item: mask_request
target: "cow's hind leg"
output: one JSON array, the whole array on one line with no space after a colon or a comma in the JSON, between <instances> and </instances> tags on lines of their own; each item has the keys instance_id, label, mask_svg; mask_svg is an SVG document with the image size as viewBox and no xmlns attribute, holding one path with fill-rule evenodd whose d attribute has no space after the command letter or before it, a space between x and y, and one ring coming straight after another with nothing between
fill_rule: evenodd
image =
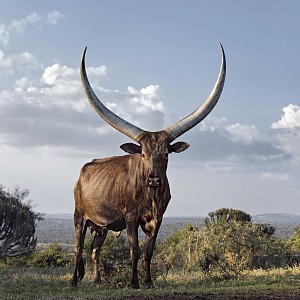
<instances>
[{"instance_id":1,"label":"cow's hind leg","mask_svg":"<svg viewBox=\"0 0 300 300\"><path fill-rule=\"evenodd\" d=\"M82 257L84 242L84 240L87 228L87 224L84 220L84 219L83 215L78 213L75 211L74 215L74 219L76 238L76 251L75 256L74 269L73 276L71 280L71 285L74 287L78 286L77 285L78 279L82 279L84 275L84 266Z\"/></svg>"},{"instance_id":2,"label":"cow's hind leg","mask_svg":"<svg viewBox=\"0 0 300 300\"><path fill-rule=\"evenodd\" d=\"M107 235L107 230L105 229L101 229L96 232L91 246L91 259L93 264L94 274L94 284L96 285L100 284L101 280L99 266L99 257L101 249Z\"/></svg>"},{"instance_id":3,"label":"cow's hind leg","mask_svg":"<svg viewBox=\"0 0 300 300\"><path fill-rule=\"evenodd\" d=\"M78 280L80 280L80 281L84 278L85 272L85 261L82 255L81 257L78 264Z\"/></svg>"}]
</instances>

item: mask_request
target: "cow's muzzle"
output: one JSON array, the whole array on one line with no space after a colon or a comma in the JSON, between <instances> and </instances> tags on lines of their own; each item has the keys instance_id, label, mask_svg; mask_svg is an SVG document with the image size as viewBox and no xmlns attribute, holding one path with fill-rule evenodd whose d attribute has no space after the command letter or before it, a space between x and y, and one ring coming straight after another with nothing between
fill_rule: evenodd
<instances>
[{"instance_id":1,"label":"cow's muzzle","mask_svg":"<svg viewBox=\"0 0 300 300\"><path fill-rule=\"evenodd\" d=\"M161 186L162 185L161 178L159 177L149 177L148 179L147 186L149 187L156 188Z\"/></svg>"}]
</instances>

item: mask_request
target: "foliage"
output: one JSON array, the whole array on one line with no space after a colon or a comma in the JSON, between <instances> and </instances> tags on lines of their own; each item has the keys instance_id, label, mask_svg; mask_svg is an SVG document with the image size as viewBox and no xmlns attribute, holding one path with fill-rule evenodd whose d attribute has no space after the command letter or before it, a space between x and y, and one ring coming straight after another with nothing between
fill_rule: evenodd
<instances>
[{"instance_id":1,"label":"foliage","mask_svg":"<svg viewBox=\"0 0 300 300\"><path fill-rule=\"evenodd\" d=\"M205 220L205 224L199 229L192 225L186 225L182 230L174 232L160 248L161 250L159 256L164 263L167 274L170 269L176 270L195 271L203 270L207 275L221 275L227 278L239 275L244 270L264 267L265 268L287 264L289 260L290 251L288 246L282 241L274 237L275 227L265 224L256 224L251 221L251 216L243 211L224 208L210 213Z\"/></svg>"},{"instance_id":2,"label":"foliage","mask_svg":"<svg viewBox=\"0 0 300 300\"><path fill-rule=\"evenodd\" d=\"M69 265L73 261L69 254L65 250L62 246L62 245L55 243L56 244L51 244L48 248L44 250L39 252L35 252L30 259L29 259L27 264L30 266L39 267L65 267Z\"/></svg>"},{"instance_id":3,"label":"foliage","mask_svg":"<svg viewBox=\"0 0 300 300\"><path fill-rule=\"evenodd\" d=\"M181 230L175 230L172 235L167 238L166 242L162 243L158 242L156 246L157 252L154 257L154 261L158 261L158 265L164 268L167 276L170 270L185 270L189 268L193 264L191 254L192 256L192 249L195 249L195 236L199 233L198 228L194 225L190 224L186 224Z\"/></svg>"},{"instance_id":4,"label":"foliage","mask_svg":"<svg viewBox=\"0 0 300 300\"><path fill-rule=\"evenodd\" d=\"M216 271L221 273L227 277L238 276L244 269L252 269L264 267L270 267L276 262L272 258L275 256L282 258L275 263L283 264L287 262L285 260L289 253L289 250L281 240L274 237L275 229L273 226L266 224L254 224L249 217L238 210L236 215L234 211L232 217L227 218L207 219L200 232L200 239L202 252L199 257L201 266L204 270L209 272Z\"/></svg>"},{"instance_id":5,"label":"foliage","mask_svg":"<svg viewBox=\"0 0 300 300\"><path fill-rule=\"evenodd\" d=\"M47 246L42 250L37 248L30 254L32 255L17 257L8 257L0 259L0 268L3 267L46 267L44 268L51 267L53 268L66 267L73 264L73 254L64 246L60 244L54 243Z\"/></svg>"},{"instance_id":6,"label":"foliage","mask_svg":"<svg viewBox=\"0 0 300 300\"><path fill-rule=\"evenodd\" d=\"M33 212L30 203L24 203L23 201L29 194L29 190L20 191L18 187L11 193L4 191L4 187L0 186L0 258L6 257L21 256L31 253L36 245L35 230L36 221L41 219L41 215Z\"/></svg>"},{"instance_id":7,"label":"foliage","mask_svg":"<svg viewBox=\"0 0 300 300\"><path fill-rule=\"evenodd\" d=\"M289 243L290 241L292 251L294 251L294 252L299 254L300 252L300 226L297 226L294 230L294 231L289 240Z\"/></svg>"},{"instance_id":8,"label":"foliage","mask_svg":"<svg viewBox=\"0 0 300 300\"><path fill-rule=\"evenodd\" d=\"M240 210L231 209L227 208L222 208L214 212L210 212L208 217L204 220L206 224L221 222L222 221L231 222L235 221L236 222L250 222L252 218L249 214Z\"/></svg>"}]
</instances>

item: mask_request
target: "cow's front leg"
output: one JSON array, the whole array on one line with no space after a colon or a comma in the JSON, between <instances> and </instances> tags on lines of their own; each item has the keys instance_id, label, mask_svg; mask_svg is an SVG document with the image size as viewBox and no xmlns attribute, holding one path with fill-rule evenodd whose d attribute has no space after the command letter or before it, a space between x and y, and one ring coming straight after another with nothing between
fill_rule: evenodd
<instances>
[{"instance_id":1,"label":"cow's front leg","mask_svg":"<svg viewBox=\"0 0 300 300\"><path fill-rule=\"evenodd\" d=\"M144 280L144 284L146 288L151 288L154 286L152 281L151 272L151 260L152 258L155 245L158 232L160 226L158 223L155 231L153 236L151 237L147 235L146 236L145 240L144 255L144 269L145 275Z\"/></svg>"},{"instance_id":2,"label":"cow's front leg","mask_svg":"<svg viewBox=\"0 0 300 300\"><path fill-rule=\"evenodd\" d=\"M132 272L131 287L137 289L139 288L139 284L137 267L141 252L139 245L138 238L138 225L135 223L127 223L127 231L128 239L130 247L130 252L132 267Z\"/></svg>"}]
</instances>

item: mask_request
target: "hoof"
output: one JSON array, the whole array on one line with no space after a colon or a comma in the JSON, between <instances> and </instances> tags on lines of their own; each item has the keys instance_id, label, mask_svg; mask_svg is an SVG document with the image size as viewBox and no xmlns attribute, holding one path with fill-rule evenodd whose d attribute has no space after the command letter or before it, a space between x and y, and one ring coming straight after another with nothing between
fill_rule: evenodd
<instances>
[{"instance_id":1,"label":"hoof","mask_svg":"<svg viewBox=\"0 0 300 300\"><path fill-rule=\"evenodd\" d=\"M77 281L74 281L72 278L70 281L71 287L77 288Z\"/></svg>"},{"instance_id":2,"label":"hoof","mask_svg":"<svg viewBox=\"0 0 300 300\"><path fill-rule=\"evenodd\" d=\"M140 288L139 284L134 284L136 283L133 284L132 282L131 287L133 289L140 289Z\"/></svg>"},{"instance_id":3,"label":"hoof","mask_svg":"<svg viewBox=\"0 0 300 300\"><path fill-rule=\"evenodd\" d=\"M100 280L96 280L94 281L93 282L93 286L97 287L100 286L101 282Z\"/></svg>"},{"instance_id":4,"label":"hoof","mask_svg":"<svg viewBox=\"0 0 300 300\"><path fill-rule=\"evenodd\" d=\"M154 288L154 286L152 282L148 283L150 282L147 283L146 281L144 284L144 286L146 289L150 289Z\"/></svg>"}]
</instances>

